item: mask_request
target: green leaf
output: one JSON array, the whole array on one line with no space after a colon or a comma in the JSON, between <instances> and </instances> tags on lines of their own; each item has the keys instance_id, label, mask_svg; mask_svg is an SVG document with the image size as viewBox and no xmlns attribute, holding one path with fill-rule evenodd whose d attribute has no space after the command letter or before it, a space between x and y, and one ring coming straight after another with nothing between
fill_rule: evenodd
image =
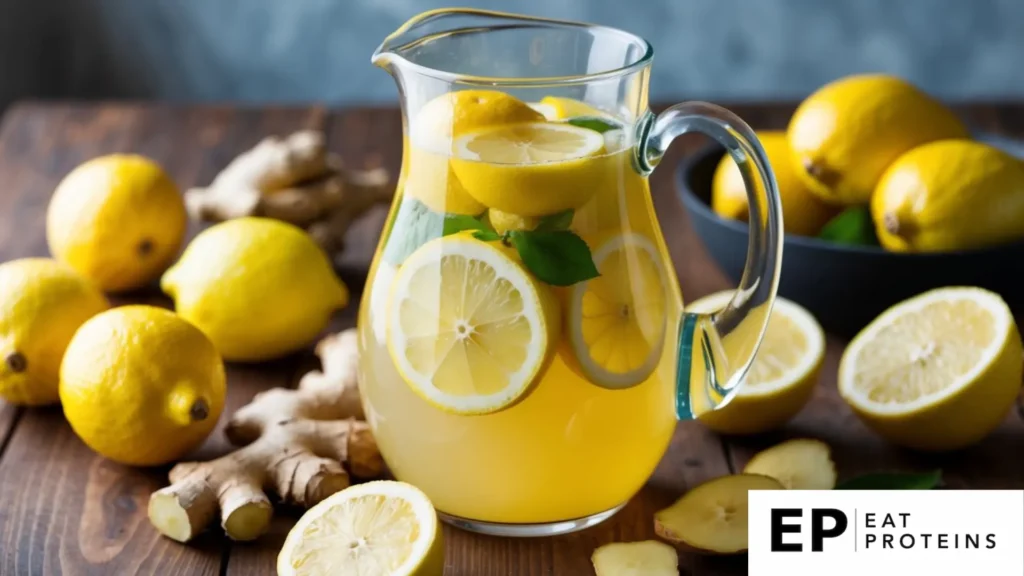
<instances>
[{"instance_id":1,"label":"green leaf","mask_svg":"<svg viewBox=\"0 0 1024 576\"><path fill-rule=\"evenodd\" d=\"M445 216L431 210L424 204L412 198L405 198L399 207L384 248L383 258L389 263L396 266L400 265L414 251L427 242L443 235L445 224Z\"/></svg>"},{"instance_id":2,"label":"green leaf","mask_svg":"<svg viewBox=\"0 0 1024 576\"><path fill-rule=\"evenodd\" d=\"M508 238L519 254L524 264L537 278L546 283L557 286L567 286L599 276L587 245L579 236L568 230L556 231L514 231L509 233Z\"/></svg>"},{"instance_id":3,"label":"green leaf","mask_svg":"<svg viewBox=\"0 0 1024 576\"><path fill-rule=\"evenodd\" d=\"M469 215L449 214L444 217L443 235L448 235L467 230L479 230L494 231L491 227L479 218Z\"/></svg>"},{"instance_id":4,"label":"green leaf","mask_svg":"<svg viewBox=\"0 0 1024 576\"><path fill-rule=\"evenodd\" d=\"M558 213L546 216L540 219L535 231L551 231L568 229L573 220L574 210L570 209Z\"/></svg>"},{"instance_id":5,"label":"green leaf","mask_svg":"<svg viewBox=\"0 0 1024 576\"><path fill-rule=\"evenodd\" d=\"M869 208L865 206L858 206L849 208L840 213L827 223L819 234L819 238L841 244L865 246L878 246L879 244Z\"/></svg>"},{"instance_id":6,"label":"green leaf","mask_svg":"<svg viewBox=\"0 0 1024 576\"><path fill-rule=\"evenodd\" d=\"M473 233L473 237L479 240L486 242L491 242L499 240L502 238L502 235L492 230L479 230Z\"/></svg>"},{"instance_id":7,"label":"green leaf","mask_svg":"<svg viewBox=\"0 0 1024 576\"><path fill-rule=\"evenodd\" d=\"M941 482L942 476L941 469L925 473L889 473L869 474L851 479L837 486L837 490L926 490L934 488Z\"/></svg>"},{"instance_id":8,"label":"green leaf","mask_svg":"<svg viewBox=\"0 0 1024 576\"><path fill-rule=\"evenodd\" d=\"M611 130L617 129L621 127L618 123L596 116L579 116L566 120L567 123L575 126L592 130L602 134Z\"/></svg>"},{"instance_id":9,"label":"green leaf","mask_svg":"<svg viewBox=\"0 0 1024 576\"><path fill-rule=\"evenodd\" d=\"M478 217L468 215L450 214L442 214L434 211L421 202L413 198L405 198L399 208L389 227L388 238L385 245L383 257L388 263L398 266L419 247L433 239L467 230L474 230L480 233L495 234L494 240L498 237L491 227Z\"/></svg>"}]
</instances>

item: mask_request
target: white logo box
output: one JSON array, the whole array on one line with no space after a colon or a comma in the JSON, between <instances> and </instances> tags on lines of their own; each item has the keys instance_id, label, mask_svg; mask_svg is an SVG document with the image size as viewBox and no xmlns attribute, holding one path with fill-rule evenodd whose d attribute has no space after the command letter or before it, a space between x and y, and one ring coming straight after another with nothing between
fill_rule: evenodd
<instances>
[{"instance_id":1,"label":"white logo box","mask_svg":"<svg viewBox=\"0 0 1024 576\"><path fill-rule=\"evenodd\" d=\"M748 574L752 576L889 576L1024 576L1024 491L981 490L863 491L795 491L750 491ZM773 551L773 515L776 540ZM821 551L813 551L816 542ZM848 524L841 532L843 520Z\"/></svg>"}]
</instances>

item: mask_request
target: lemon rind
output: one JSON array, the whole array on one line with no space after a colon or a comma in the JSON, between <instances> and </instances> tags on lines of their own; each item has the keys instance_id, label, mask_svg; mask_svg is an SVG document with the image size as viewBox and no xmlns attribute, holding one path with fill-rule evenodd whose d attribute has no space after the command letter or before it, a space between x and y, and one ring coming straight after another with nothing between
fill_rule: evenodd
<instances>
[{"instance_id":1,"label":"lemon rind","mask_svg":"<svg viewBox=\"0 0 1024 576\"><path fill-rule=\"evenodd\" d=\"M1007 304L999 295L984 289L972 287L948 287L930 290L890 307L867 326L850 342L840 364L837 387L840 394L846 401L861 411L880 417L896 417L909 415L938 405L961 392L991 368L1010 339L1013 328L1013 316ZM997 336L983 352L975 366L940 391L920 397L912 402L883 404L873 401L854 385L856 359L865 345L882 330L891 325L894 319L905 314L920 311L933 302L969 300L978 304L993 314L995 322L994 330Z\"/></svg>"},{"instance_id":2,"label":"lemon rind","mask_svg":"<svg viewBox=\"0 0 1024 576\"><path fill-rule=\"evenodd\" d=\"M287 575L294 574L290 561L290 553L297 543L296 539L305 531L308 525L328 512L331 508L344 502L366 496L383 496L387 498L399 498L410 504L420 528L420 537L414 542L407 560L393 572L393 576L411 576L426 559L439 530L439 521L435 510L429 498L420 490L411 484L388 480L379 480L353 485L328 497L308 510L299 520L289 533L279 555L278 562L278 574Z\"/></svg>"},{"instance_id":3,"label":"lemon rind","mask_svg":"<svg viewBox=\"0 0 1024 576\"><path fill-rule=\"evenodd\" d=\"M521 397L530 387L543 366L548 345L548 335L545 317L539 313L543 304L524 271L507 256L484 242L473 239L447 236L425 243L404 262L393 280L387 324L387 341L389 351L399 373L412 390L429 403L442 410L466 415L491 413L507 407ZM507 279L524 299L523 314L529 323L533 336L521 369L509 375L511 384L499 392L487 395L467 396L448 394L432 384L432 376L419 374L399 351L403 350L407 340L399 326L399 315L395 313L401 300L414 288L410 284L413 272L422 266L436 265L442 255L455 254L485 262L495 270L496 279ZM456 251L450 249L460 245Z\"/></svg>"},{"instance_id":4,"label":"lemon rind","mask_svg":"<svg viewBox=\"0 0 1024 576\"><path fill-rule=\"evenodd\" d=\"M810 312L794 302L777 296L773 305L772 314L779 314L793 321L807 339L807 346L798 363L787 369L785 376L771 381L761 382L753 386L741 385L736 397L753 398L762 398L774 395L781 391L798 385L811 375L823 361L826 345L826 338L822 327ZM707 313L718 311L726 305L731 297L732 291L726 290L707 295L684 307L686 310Z\"/></svg>"}]
</instances>

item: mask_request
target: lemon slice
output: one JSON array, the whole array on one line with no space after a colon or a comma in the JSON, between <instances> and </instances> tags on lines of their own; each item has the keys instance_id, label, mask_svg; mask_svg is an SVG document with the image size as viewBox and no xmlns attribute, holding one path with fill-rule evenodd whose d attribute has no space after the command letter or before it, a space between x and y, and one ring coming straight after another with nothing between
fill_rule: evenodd
<instances>
[{"instance_id":1,"label":"lemon slice","mask_svg":"<svg viewBox=\"0 0 1024 576\"><path fill-rule=\"evenodd\" d=\"M997 294L977 288L952 287L929 291L894 306L879 316L852 340L841 360L838 382L839 394L870 427L897 444L924 450L948 450L961 448L978 441L996 428L1013 404L1021 385L1023 348L1020 335L1008 306Z\"/></svg>"},{"instance_id":2,"label":"lemon slice","mask_svg":"<svg viewBox=\"0 0 1024 576\"><path fill-rule=\"evenodd\" d=\"M526 217L539 217L580 207L593 197L599 186L615 177L605 154L605 138L597 131L562 123L519 123L486 128L463 135L454 142L455 154L451 159L451 166L467 193L486 207Z\"/></svg>"},{"instance_id":3,"label":"lemon slice","mask_svg":"<svg viewBox=\"0 0 1024 576\"><path fill-rule=\"evenodd\" d=\"M528 164L565 161L595 155L604 149L604 137L596 131L567 124L529 122L489 127L466 134L455 141L456 152L460 158L498 164Z\"/></svg>"},{"instance_id":4,"label":"lemon slice","mask_svg":"<svg viewBox=\"0 0 1024 576\"><path fill-rule=\"evenodd\" d=\"M560 119L558 110L553 104L542 102L532 102L527 104L528 106L541 114L549 121L554 121Z\"/></svg>"},{"instance_id":5,"label":"lemon slice","mask_svg":"<svg viewBox=\"0 0 1024 576\"><path fill-rule=\"evenodd\" d=\"M825 352L825 336L822 328L810 312L788 299L777 297L774 304L768 326L752 365L735 397L726 405L716 410L701 413L699 419L706 425L716 431L728 434L755 434L778 428L798 413L811 397L819 375ZM685 306L687 311L709 314L721 310L728 304L733 291L723 291L706 296Z\"/></svg>"},{"instance_id":6,"label":"lemon slice","mask_svg":"<svg viewBox=\"0 0 1024 576\"><path fill-rule=\"evenodd\" d=\"M394 278L389 309L387 339L390 354L399 372L414 391L436 407L456 414L483 414L506 408L523 396L537 378L558 338L558 304L548 288L534 280L501 245L482 242L467 234L458 234L433 240L423 245L405 261Z\"/></svg>"},{"instance_id":7,"label":"lemon slice","mask_svg":"<svg viewBox=\"0 0 1024 576\"><path fill-rule=\"evenodd\" d=\"M657 249L652 242L640 234L615 234L597 245L591 256L601 276L573 285L570 290L568 308L568 327L573 363L590 382L602 387L616 389L631 387L646 380L658 363L662 351L666 321L666 303L665 276Z\"/></svg>"},{"instance_id":8,"label":"lemon slice","mask_svg":"<svg viewBox=\"0 0 1024 576\"><path fill-rule=\"evenodd\" d=\"M352 486L334 494L307 511L289 533L278 557L278 574L282 576L309 576L329 574L336 576L418 576L441 575L444 563L442 535L435 510L426 495L409 484L393 481L375 481Z\"/></svg>"}]
</instances>

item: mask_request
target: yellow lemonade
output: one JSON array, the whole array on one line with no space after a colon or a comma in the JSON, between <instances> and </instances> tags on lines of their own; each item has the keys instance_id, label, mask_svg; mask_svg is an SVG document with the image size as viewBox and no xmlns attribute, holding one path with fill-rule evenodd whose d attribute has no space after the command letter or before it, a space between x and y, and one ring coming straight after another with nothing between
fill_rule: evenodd
<instances>
[{"instance_id":1,"label":"yellow lemonade","mask_svg":"<svg viewBox=\"0 0 1024 576\"><path fill-rule=\"evenodd\" d=\"M675 337L683 304L676 278L654 216L647 180L634 169L632 143L621 129L600 134L605 143L578 157L557 158L562 142L587 147L595 140L552 120L550 129L527 117L523 128L508 129L497 135L478 129L468 143L455 143L447 155L413 137L406 140L402 175L389 222L372 266L359 315L362 396L377 442L394 476L420 488L443 514L480 521L504 523L548 523L591 516L621 506L642 487L666 450L676 423L673 401L676 365ZM550 284L540 278L562 273L558 265L539 268L534 259L555 257L535 247L570 236L584 241L599 275L580 282ZM473 326L448 316L472 316L473 310L447 310L446 298L484 293L473 306L518 306L524 311ZM548 137L552 141L508 162L487 162L502 139L524 139L524 149ZM455 367L445 355L476 337L481 340ZM535 228L537 242L528 247L505 228ZM510 393L497 403L471 402L473 394L495 394L500 388ZM518 362L531 367L505 379L501 370ZM501 234L488 225L488 211L502 218ZM530 360L531 349L544 341L540 359ZM498 272L471 270L490 262ZM493 278L493 286L478 286L479 278ZM457 265L455 249L470 263ZM465 406L445 402L467 398ZM432 265L431 249L440 255Z\"/></svg>"}]
</instances>

